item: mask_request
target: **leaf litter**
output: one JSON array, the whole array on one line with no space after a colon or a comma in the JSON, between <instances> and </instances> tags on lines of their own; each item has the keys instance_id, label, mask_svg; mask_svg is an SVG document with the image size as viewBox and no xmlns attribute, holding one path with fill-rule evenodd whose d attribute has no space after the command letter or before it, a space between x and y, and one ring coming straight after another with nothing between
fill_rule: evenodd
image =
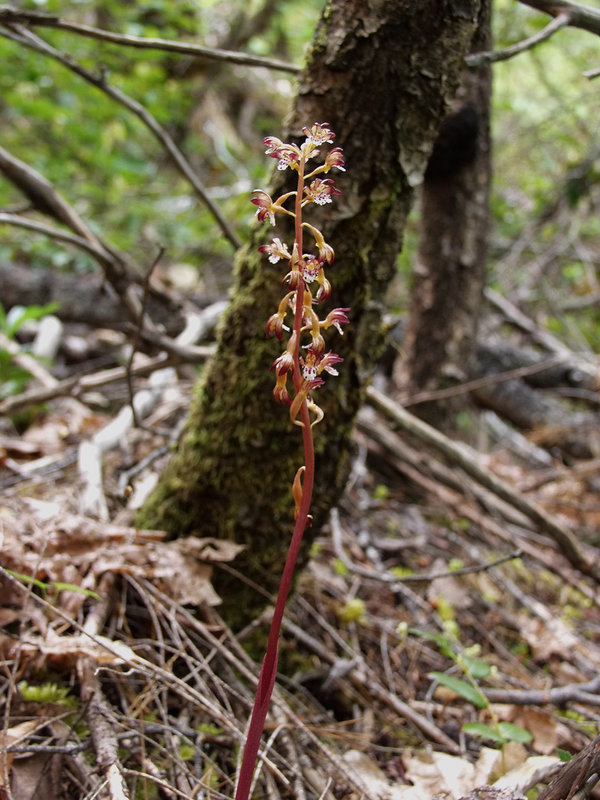
<instances>
[{"instance_id":1,"label":"leaf litter","mask_svg":"<svg viewBox=\"0 0 600 800\"><path fill-rule=\"evenodd\" d=\"M408 480L401 464L373 442L366 442L366 467L315 546L291 604L282 645L281 670L259 781L273 797L286 797L300 774L306 797L425 800L474 796L475 787L496 785L489 798L515 798L549 781L562 752L578 753L597 732L599 696L593 682L599 665L597 585L574 569L549 536L520 519L504 518L469 495L428 476L420 485ZM235 637L218 616L218 601L209 579L214 562L235 562L237 545L209 538L166 539L164 532L138 530L129 525L132 513L109 478L106 483L110 522L80 512L78 497L82 485L74 465L73 446L107 422L103 415L66 415L57 400L58 411L37 422L22 449L9 439L3 444L5 491L0 509L2 693L5 753L0 788L17 800L40 796L61 798L116 797L115 780L129 798L142 786L149 796L230 797L258 666L241 646L249 630ZM103 455L112 476L145 458L163 439L153 432L131 429L119 448ZM111 771L102 768L102 737L83 698L100 691L117 754ZM489 729L494 720L530 733L527 744L506 740L500 747L463 731L478 722ZM577 474L535 490L538 502L564 508L573 497ZM74 700L74 708L34 700L18 686L65 686ZM488 698L483 704L470 702L461 660L472 653L489 668L472 690ZM498 472L517 487L532 476L502 453ZM432 632L428 640L411 634L411 626ZM268 612L251 633L264 631ZM561 702L553 704L551 691L561 689ZM92 692L89 673L101 680ZM485 469L495 470L493 458L486 458ZM359 616L344 612L360 604ZM580 497L588 496L584 477ZM177 410L183 414L184 392Z\"/></svg>"}]
</instances>

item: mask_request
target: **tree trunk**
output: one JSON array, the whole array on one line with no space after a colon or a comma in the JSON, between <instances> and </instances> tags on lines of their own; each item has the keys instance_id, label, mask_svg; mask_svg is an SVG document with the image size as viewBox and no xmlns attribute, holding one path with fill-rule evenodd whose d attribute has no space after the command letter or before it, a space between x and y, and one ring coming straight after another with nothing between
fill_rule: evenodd
<instances>
[{"instance_id":1,"label":"tree trunk","mask_svg":"<svg viewBox=\"0 0 600 800\"><path fill-rule=\"evenodd\" d=\"M316 481L313 506L314 526L305 536L304 553L344 487L349 465L351 430L362 399L362 390L383 344L381 320L385 290L393 276L415 184L420 183L438 127L459 84L463 61L476 24L480 0L330 0L325 9L299 81L298 94L287 126L291 137L300 137L302 126L326 120L337 134L336 143L344 148L347 172L335 181L342 193L323 219L307 216L307 220L321 228L337 254L328 275L333 285L332 302L337 307L352 307L347 333L332 346L345 359L338 378L330 378L318 395L326 417L315 429ZM275 591L293 524L292 480L303 461L299 431L291 425L287 410L272 399L273 375L268 368L281 349L276 341L265 339L265 321L276 309L281 296L280 273L255 249L274 233L262 226L252 229L249 242L238 254L232 302L221 329L217 352L199 384L179 447L138 520L137 524L168 529L175 537L196 531L245 543L248 549L234 562L239 578L223 570L215 576L215 587L223 599L222 613L234 628L251 618L264 603L259 590ZM275 173L271 194L278 195L288 173ZM275 233L285 240L290 238L290 229ZM246 585L241 576L260 587Z\"/></svg>"},{"instance_id":2,"label":"tree trunk","mask_svg":"<svg viewBox=\"0 0 600 800\"><path fill-rule=\"evenodd\" d=\"M488 240L488 200L490 176L490 141L489 118L491 87L491 69L487 67L476 70L465 68L461 87L452 111L443 123L425 174L421 200L420 237L410 301L410 315L403 348L404 355L395 376L397 387L410 394L438 388L468 376L475 345L480 309L482 305ZM471 42L471 52L490 50L490 0L483 0L479 12L478 26ZM443 408L420 408L419 413L442 425L447 423L449 407L445 401Z\"/></svg>"}]
</instances>

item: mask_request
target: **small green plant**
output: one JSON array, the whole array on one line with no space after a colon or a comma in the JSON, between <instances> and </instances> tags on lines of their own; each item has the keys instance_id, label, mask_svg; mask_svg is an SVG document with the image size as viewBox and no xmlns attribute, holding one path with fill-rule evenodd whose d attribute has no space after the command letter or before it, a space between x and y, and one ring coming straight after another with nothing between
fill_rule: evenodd
<instances>
[{"instance_id":1,"label":"small green plant","mask_svg":"<svg viewBox=\"0 0 600 800\"><path fill-rule=\"evenodd\" d=\"M291 247L277 238L259 248L274 265L283 260L285 267L283 282L288 287L276 310L266 322L266 336L275 335L281 343L287 337L284 349L271 366L277 377L273 394L277 401L288 406L291 422L301 428L305 464L298 469L292 487L296 521L282 575L243 755L234 800L248 800L260 742L276 676L281 623L304 530L311 524L310 510L315 477L312 427L323 419L324 413L314 400L316 390L324 384L323 373L338 375L336 367L343 359L331 350L326 352L324 333L333 327L341 334L343 325L348 323L347 308L334 308L321 320L315 310L316 305L329 299L332 288L325 271L333 264L335 253L320 230L303 220L303 210L312 204L322 206L330 203L339 192L332 179L321 177L335 168L344 171L344 160L341 147L332 147L319 165L312 167L310 162L320 156L322 147L333 143L335 135L326 123L316 123L302 130L306 138L300 146L271 136L265 138L266 154L277 160L277 169L296 172L296 188L273 200L265 190L257 189L251 202L258 207L257 217L274 225L278 214L294 220L294 240ZM311 237L314 252L305 252L304 233ZM293 209L285 207L288 200Z\"/></svg>"},{"instance_id":2,"label":"small green plant","mask_svg":"<svg viewBox=\"0 0 600 800\"><path fill-rule=\"evenodd\" d=\"M510 741L526 744L532 740L532 733L510 722L499 721L489 701L479 686L479 682L493 674L493 667L477 657L480 652L479 644L468 648L462 648L456 637L410 627L409 632L420 637L434 642L442 654L450 659L461 671L464 678L438 671L429 672L429 677L451 690L478 709L486 710L491 720L490 724L478 721L465 723L462 727L463 732L503 745Z\"/></svg>"},{"instance_id":3,"label":"small green plant","mask_svg":"<svg viewBox=\"0 0 600 800\"><path fill-rule=\"evenodd\" d=\"M0 571L4 572L21 583L32 587L39 590L41 595L56 594L61 591L71 591L83 594L95 600L101 600L101 597L93 591L74 584L55 581L46 582L29 575L24 574L0 567Z\"/></svg>"},{"instance_id":4,"label":"small green plant","mask_svg":"<svg viewBox=\"0 0 600 800\"><path fill-rule=\"evenodd\" d=\"M31 378L30 372L16 365L13 360L13 356L6 347L2 347L0 342L0 399L18 394L22 392ZM0 332L10 341L14 341L17 333L27 321L40 319L58 309L58 303L52 303L42 306L35 306L24 307L7 316L4 308L0 302ZM26 348L20 348L24 353Z\"/></svg>"},{"instance_id":5,"label":"small green plant","mask_svg":"<svg viewBox=\"0 0 600 800\"><path fill-rule=\"evenodd\" d=\"M53 703L58 704L72 710L77 707L77 702L76 698L69 694L69 688L55 683L46 683L39 685L32 685L24 680L18 683L19 692L25 701L41 703Z\"/></svg>"}]
</instances>

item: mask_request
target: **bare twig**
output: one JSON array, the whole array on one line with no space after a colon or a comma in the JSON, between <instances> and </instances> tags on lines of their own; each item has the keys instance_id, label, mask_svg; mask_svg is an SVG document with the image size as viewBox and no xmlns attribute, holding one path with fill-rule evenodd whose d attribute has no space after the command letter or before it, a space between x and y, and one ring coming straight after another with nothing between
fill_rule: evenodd
<instances>
[{"instance_id":1,"label":"bare twig","mask_svg":"<svg viewBox=\"0 0 600 800\"><path fill-rule=\"evenodd\" d=\"M85 656L79 659L77 667L82 702L85 709L85 718L88 725L96 753L99 768L104 774L111 800L129 800L130 796L123 778L121 766L118 755L118 742L114 727L111 723L111 715L108 703L104 697L98 677L94 660ZM98 588L105 597L93 606L84 626L84 630L94 636L98 636L110 609L115 580L113 574L105 573Z\"/></svg>"},{"instance_id":2,"label":"bare twig","mask_svg":"<svg viewBox=\"0 0 600 800\"><path fill-rule=\"evenodd\" d=\"M126 377L130 406L133 417L133 423L135 427L139 427L140 423L137 414L134 401L134 396L133 375L132 371L133 363L140 339L147 305L151 275L165 252L162 246L146 272L143 283L143 293L141 303L140 315L136 331L131 344L131 351L126 366Z\"/></svg>"},{"instance_id":3,"label":"bare twig","mask_svg":"<svg viewBox=\"0 0 600 800\"><path fill-rule=\"evenodd\" d=\"M180 42L156 37L144 37L117 33L62 19L58 16L42 12L17 9L0 4L0 24L7 25L21 24L33 27L48 27L68 31L86 37L135 48L159 50L249 66L282 71L294 74L299 72L300 68L293 64L276 59L189 43Z\"/></svg>"},{"instance_id":4,"label":"bare twig","mask_svg":"<svg viewBox=\"0 0 600 800\"><path fill-rule=\"evenodd\" d=\"M557 366L565 361L565 356L557 354L535 364L531 364L482 377L443 389L423 392L401 398L400 402L406 407L432 401L437 401L451 397L459 396L478 389L515 379L537 374L551 367Z\"/></svg>"},{"instance_id":5,"label":"bare twig","mask_svg":"<svg viewBox=\"0 0 600 800\"><path fill-rule=\"evenodd\" d=\"M547 40L559 30L570 24L571 19L571 15L569 11L564 11L553 19L543 30L520 42L501 50L492 52L481 52L472 54L466 56L466 62L469 67L478 68L484 65L509 59L525 51L532 49L539 44Z\"/></svg>"},{"instance_id":6,"label":"bare twig","mask_svg":"<svg viewBox=\"0 0 600 800\"><path fill-rule=\"evenodd\" d=\"M575 27L582 29L600 36L600 10L592 7L566 0L519 0L522 4L526 5L555 17L568 12L570 18L569 25Z\"/></svg>"},{"instance_id":7,"label":"bare twig","mask_svg":"<svg viewBox=\"0 0 600 800\"><path fill-rule=\"evenodd\" d=\"M453 570L414 574L400 577L390 572L370 569L354 563L344 552L341 540L341 529L338 510L334 508L329 516L332 530L332 540L336 557L352 572L365 578L393 585L412 582L419 583L431 583L439 579L483 572L487 571L511 560L523 557L521 550L499 557L491 562Z\"/></svg>"},{"instance_id":8,"label":"bare twig","mask_svg":"<svg viewBox=\"0 0 600 800\"><path fill-rule=\"evenodd\" d=\"M87 249L96 259L102 268L105 276L122 302L131 318L137 321L140 315L140 303L131 285L132 277L126 264L124 256L94 234L87 224L46 178L27 164L0 147L0 172L30 200L34 207L43 213L48 214L75 232L77 238L69 241L84 246L77 239L82 239L88 243ZM47 235L54 235L54 229L43 229L21 221L21 226L36 230ZM0 221L15 223L14 216ZM62 238L66 241L66 233Z\"/></svg>"},{"instance_id":9,"label":"bare twig","mask_svg":"<svg viewBox=\"0 0 600 800\"><path fill-rule=\"evenodd\" d=\"M556 706L562 706L568 703L577 702L592 705L600 705L600 676L590 681L582 683L576 683L544 690L531 689L527 690L515 690L511 689L503 690L484 689L482 690L491 703L505 703L517 705L543 705L552 704Z\"/></svg>"},{"instance_id":10,"label":"bare twig","mask_svg":"<svg viewBox=\"0 0 600 800\"><path fill-rule=\"evenodd\" d=\"M586 556L574 534L538 505L530 501L503 481L484 469L448 438L370 386L366 392L368 402L405 430L433 447L463 469L467 474L532 520L554 539L574 566L598 580L600 572L594 560Z\"/></svg>"},{"instance_id":11,"label":"bare twig","mask_svg":"<svg viewBox=\"0 0 600 800\"><path fill-rule=\"evenodd\" d=\"M584 749L562 767L558 774L549 784L545 790L538 796L538 800L570 800L575 797L577 792L585 786L587 782L592 776L597 775L600 771L600 736L591 741ZM584 793L582 797L588 796Z\"/></svg>"},{"instance_id":12,"label":"bare twig","mask_svg":"<svg viewBox=\"0 0 600 800\"><path fill-rule=\"evenodd\" d=\"M55 240L71 244L84 250L90 254L103 265L111 259L107 259L107 253L103 248L96 245L88 239L48 225L27 218L13 213L6 213L0 212L0 224L7 224L33 231L39 233Z\"/></svg>"},{"instance_id":13,"label":"bare twig","mask_svg":"<svg viewBox=\"0 0 600 800\"><path fill-rule=\"evenodd\" d=\"M360 655L356 654L356 662L345 675L344 679L363 691L367 691L372 697L414 725L433 741L444 746L451 754L460 752L459 748L455 742L436 726L420 714L411 706L387 690L379 681ZM313 651L323 660L334 665L337 660L336 656L318 640L299 626L285 619L284 626L288 632Z\"/></svg>"},{"instance_id":14,"label":"bare twig","mask_svg":"<svg viewBox=\"0 0 600 800\"><path fill-rule=\"evenodd\" d=\"M0 34L28 48L54 59L86 81L126 108L141 120L168 153L178 169L213 215L226 238L237 249L241 243L230 223L207 193L202 182L182 152L167 131L143 105L108 83L103 73L97 74L89 70L68 55L58 50L20 24L11 24L7 30L0 30Z\"/></svg>"}]
</instances>

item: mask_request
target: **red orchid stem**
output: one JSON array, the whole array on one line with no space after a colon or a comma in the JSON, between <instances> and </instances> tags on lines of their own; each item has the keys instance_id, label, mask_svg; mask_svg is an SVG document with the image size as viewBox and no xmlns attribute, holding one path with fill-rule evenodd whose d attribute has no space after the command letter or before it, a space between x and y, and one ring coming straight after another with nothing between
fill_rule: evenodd
<instances>
[{"instance_id":1,"label":"red orchid stem","mask_svg":"<svg viewBox=\"0 0 600 800\"><path fill-rule=\"evenodd\" d=\"M302 429L305 465L300 506L281 579L270 629L266 651L262 664L251 718L245 745L235 796L235 800L249 800L252 780L266 718L269 708L277 671L279 643L282 621L304 532L308 522L314 483L314 453L313 436L306 399L300 408L300 417L303 424ZM293 356L293 381L297 392L302 381L299 359L300 336L303 316L304 282L301 278L296 290L294 322L296 341ZM302 259L302 210L301 206L304 182L304 159L300 160L298 168L298 184L295 203L295 242L299 258Z\"/></svg>"}]
</instances>

